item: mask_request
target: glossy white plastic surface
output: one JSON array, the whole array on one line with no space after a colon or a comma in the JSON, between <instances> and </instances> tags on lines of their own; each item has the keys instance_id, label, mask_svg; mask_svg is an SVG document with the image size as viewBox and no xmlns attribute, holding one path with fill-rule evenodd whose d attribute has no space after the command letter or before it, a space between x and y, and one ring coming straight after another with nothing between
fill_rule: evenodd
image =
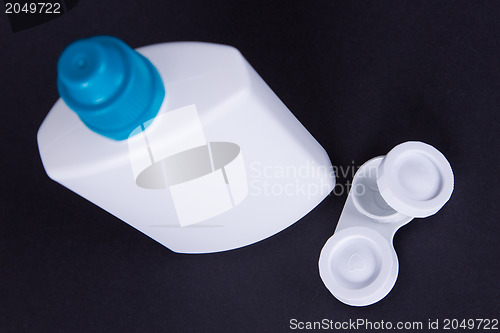
<instances>
[{"instance_id":1,"label":"glossy white plastic surface","mask_svg":"<svg viewBox=\"0 0 500 333\"><path fill-rule=\"evenodd\" d=\"M185 253L204 253L228 250L251 244L271 236L296 222L322 201L333 188L335 181L330 160L326 152L257 74L237 50L232 47L206 43L180 42L148 46L137 50L152 62L160 73L166 89L166 96L157 117L144 132L123 141L113 141L90 131L60 98L52 108L38 131L39 151L47 174L53 179L119 218L174 251Z\"/></svg>"},{"instance_id":2,"label":"glossy white plastic surface","mask_svg":"<svg viewBox=\"0 0 500 333\"><path fill-rule=\"evenodd\" d=\"M395 147L389 152L380 167L377 182L379 190L385 201L397 211L413 217L426 217L434 214L448 201L452 194L454 182L452 169L449 163L442 153L430 145L420 142L406 142Z\"/></svg>"},{"instance_id":3,"label":"glossy white plastic surface","mask_svg":"<svg viewBox=\"0 0 500 333\"><path fill-rule=\"evenodd\" d=\"M426 213L430 215L438 211L449 199L453 190L453 175L450 165L441 153L431 146L420 142L407 142L395 147L386 156L376 157L365 163L357 172L335 232L322 249L319 260L319 271L324 284L337 299L351 306L364 306L372 304L384 298L394 286L397 278L399 267L398 259L392 243L394 235L399 228L412 220L416 216L410 216L404 213L423 212L427 206ZM394 194L402 187L406 192L395 198ZM379 184L384 184L385 192L380 191ZM407 199L413 194L419 196ZM407 205L399 205L403 201Z\"/></svg>"}]
</instances>

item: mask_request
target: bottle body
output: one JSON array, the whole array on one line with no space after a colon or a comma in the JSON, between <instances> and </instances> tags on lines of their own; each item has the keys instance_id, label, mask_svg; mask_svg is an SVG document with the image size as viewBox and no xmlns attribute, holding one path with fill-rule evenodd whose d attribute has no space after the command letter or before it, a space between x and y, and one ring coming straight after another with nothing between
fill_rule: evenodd
<instances>
[{"instance_id":1,"label":"bottle body","mask_svg":"<svg viewBox=\"0 0 500 333\"><path fill-rule=\"evenodd\" d=\"M330 160L325 151L264 82L237 50L232 47L206 43L181 42L153 45L137 49L158 69L167 93L155 120L143 131L145 144L140 145L142 133L123 141L114 141L90 131L60 98L55 104L39 130L38 143L44 167L51 178L111 213L172 250L183 253L204 253L228 250L251 244L271 236L296 222L324 199L333 188L335 181ZM181 158L181 169L199 168L202 160L185 156L195 156L195 149L202 150L207 146L209 171L185 171L178 178L166 173L166 183L159 187L156 177L153 185L141 182L141 172L159 161L173 163ZM162 142L171 148L159 158L153 147L162 147ZM221 165L217 166L216 147L223 147ZM195 217L182 217L194 211ZM220 195L229 192L229 199ZM162 118L165 124L160 126Z\"/></svg>"}]
</instances>

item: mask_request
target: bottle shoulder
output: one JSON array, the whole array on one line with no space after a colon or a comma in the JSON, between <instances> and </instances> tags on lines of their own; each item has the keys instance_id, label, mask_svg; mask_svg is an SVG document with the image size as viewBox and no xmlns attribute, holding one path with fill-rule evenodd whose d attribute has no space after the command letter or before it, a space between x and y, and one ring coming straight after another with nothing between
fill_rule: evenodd
<instances>
[{"instance_id":1,"label":"bottle shoulder","mask_svg":"<svg viewBox=\"0 0 500 333\"><path fill-rule=\"evenodd\" d=\"M226 100L243 91L248 90L253 76L260 79L236 48L230 46L200 42L172 42L141 47L136 50L150 60L157 69L163 81L166 91L165 98L160 108L162 112L193 104L197 104L201 117L214 110ZM40 127L37 137L40 154L48 175L57 180L79 177L102 170L116 167L128 161L128 147L126 143L106 138L89 130L78 117L60 98L54 105Z\"/></svg>"}]
</instances>

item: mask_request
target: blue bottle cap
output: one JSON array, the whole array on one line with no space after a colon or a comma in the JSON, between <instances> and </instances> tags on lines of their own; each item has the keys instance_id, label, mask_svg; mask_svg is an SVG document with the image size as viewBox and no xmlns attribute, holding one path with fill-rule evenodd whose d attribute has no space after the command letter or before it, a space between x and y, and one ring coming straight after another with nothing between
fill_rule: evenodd
<instances>
[{"instance_id":1,"label":"blue bottle cap","mask_svg":"<svg viewBox=\"0 0 500 333\"><path fill-rule=\"evenodd\" d=\"M108 36L97 36L72 42L62 53L57 64L58 75L57 83L60 96L71 109L76 112L85 125L93 131L114 140L126 140L136 128L154 118L158 112L165 95L165 90L159 73L150 61L132 49L122 41L116 38Z\"/></svg>"}]
</instances>

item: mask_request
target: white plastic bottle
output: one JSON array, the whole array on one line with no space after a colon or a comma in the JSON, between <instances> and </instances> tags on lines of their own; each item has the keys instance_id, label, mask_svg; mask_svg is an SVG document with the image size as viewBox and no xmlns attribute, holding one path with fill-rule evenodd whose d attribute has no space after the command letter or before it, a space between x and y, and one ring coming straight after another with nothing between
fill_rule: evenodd
<instances>
[{"instance_id":1,"label":"white plastic bottle","mask_svg":"<svg viewBox=\"0 0 500 333\"><path fill-rule=\"evenodd\" d=\"M323 148L300 123L234 47L196 42L182 42L158 44L133 50L115 37L98 36L72 43L62 54L58 64L58 86L61 96L47 116L38 132L38 145L44 167L49 177L94 203L174 251L185 253L204 253L228 250L251 244L271 236L296 222L322 201L333 189L335 181L330 160Z\"/></svg>"}]
</instances>

